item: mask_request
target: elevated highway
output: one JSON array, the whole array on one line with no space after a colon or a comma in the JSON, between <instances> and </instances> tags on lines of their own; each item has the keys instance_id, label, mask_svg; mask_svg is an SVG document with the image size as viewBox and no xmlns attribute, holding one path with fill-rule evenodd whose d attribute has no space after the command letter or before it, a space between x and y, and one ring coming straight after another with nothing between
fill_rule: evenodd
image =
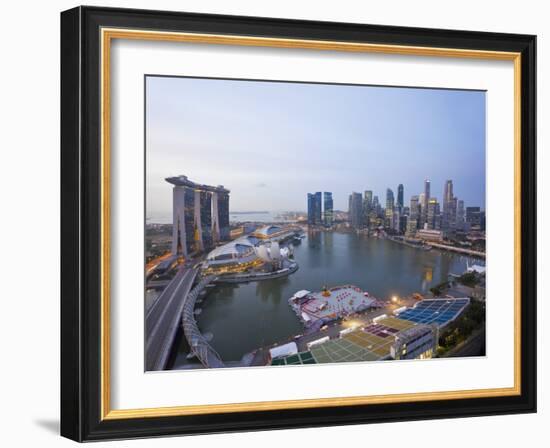
<instances>
[{"instance_id":1,"label":"elevated highway","mask_svg":"<svg viewBox=\"0 0 550 448\"><path fill-rule=\"evenodd\" d=\"M145 363L147 371L161 370L165 369L176 334L186 300L192 287L198 272L198 267L182 266L155 302L146 313L145 322Z\"/></svg>"}]
</instances>

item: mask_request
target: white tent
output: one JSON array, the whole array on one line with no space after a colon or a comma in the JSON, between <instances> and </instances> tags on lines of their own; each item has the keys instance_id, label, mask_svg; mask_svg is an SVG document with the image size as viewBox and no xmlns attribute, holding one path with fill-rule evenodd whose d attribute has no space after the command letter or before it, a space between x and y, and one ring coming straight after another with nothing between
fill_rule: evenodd
<instances>
[{"instance_id":1,"label":"white tent","mask_svg":"<svg viewBox=\"0 0 550 448\"><path fill-rule=\"evenodd\" d=\"M269 350L270 355L271 359L273 359L284 356L287 356L298 353L298 349L296 344L295 342L291 342L289 343L275 347Z\"/></svg>"}]
</instances>

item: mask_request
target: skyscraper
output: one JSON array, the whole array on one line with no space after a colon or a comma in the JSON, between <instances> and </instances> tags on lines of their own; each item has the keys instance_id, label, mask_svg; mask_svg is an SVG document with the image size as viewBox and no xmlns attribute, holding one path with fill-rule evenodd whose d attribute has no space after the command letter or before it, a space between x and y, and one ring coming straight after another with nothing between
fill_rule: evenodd
<instances>
[{"instance_id":1,"label":"skyscraper","mask_svg":"<svg viewBox=\"0 0 550 448\"><path fill-rule=\"evenodd\" d=\"M315 193L308 193L307 197L308 199L308 224L313 225L322 225L322 192L317 192Z\"/></svg>"},{"instance_id":2,"label":"skyscraper","mask_svg":"<svg viewBox=\"0 0 550 448\"><path fill-rule=\"evenodd\" d=\"M465 224L465 216L464 201L462 200L458 200L457 202L456 217L456 229L459 230L464 230Z\"/></svg>"},{"instance_id":3,"label":"skyscraper","mask_svg":"<svg viewBox=\"0 0 550 448\"><path fill-rule=\"evenodd\" d=\"M333 202L332 193L330 192L324 192L324 211L323 215L324 221L324 225L328 227L332 226L333 222Z\"/></svg>"},{"instance_id":4,"label":"skyscraper","mask_svg":"<svg viewBox=\"0 0 550 448\"><path fill-rule=\"evenodd\" d=\"M420 203L419 196L415 195L416 196L411 196L410 202L410 206L408 224L408 229L409 233L413 233L413 228L416 229L419 227L420 219L421 208Z\"/></svg>"},{"instance_id":5,"label":"skyscraper","mask_svg":"<svg viewBox=\"0 0 550 448\"><path fill-rule=\"evenodd\" d=\"M197 196L199 199L200 215L200 219L197 225L200 229L200 244L202 250L212 247L213 243L212 232L212 195L207 191L201 191L195 190L195 205L197 208Z\"/></svg>"},{"instance_id":6,"label":"skyscraper","mask_svg":"<svg viewBox=\"0 0 550 448\"><path fill-rule=\"evenodd\" d=\"M219 240L229 239L229 191L222 186L213 186L197 184L189 180L186 176L181 175L164 179L174 186L173 191L173 221L172 254L187 256L196 251L201 251L210 247Z\"/></svg>"},{"instance_id":7,"label":"skyscraper","mask_svg":"<svg viewBox=\"0 0 550 448\"><path fill-rule=\"evenodd\" d=\"M421 227L425 226L424 225L427 221L428 207L428 203L430 199L431 190L431 186L430 181L431 180L425 179L424 183L424 187L423 198L421 205L422 210L421 223Z\"/></svg>"},{"instance_id":8,"label":"skyscraper","mask_svg":"<svg viewBox=\"0 0 550 448\"><path fill-rule=\"evenodd\" d=\"M430 198L429 202L428 200L427 218L426 220L427 228L433 230L438 230L440 227L440 207L438 202L436 198Z\"/></svg>"},{"instance_id":9,"label":"skyscraper","mask_svg":"<svg viewBox=\"0 0 550 448\"><path fill-rule=\"evenodd\" d=\"M394 201L394 195L393 191L389 188L388 187L386 194L386 211L389 210L390 210L393 212L395 202Z\"/></svg>"},{"instance_id":10,"label":"skyscraper","mask_svg":"<svg viewBox=\"0 0 550 448\"><path fill-rule=\"evenodd\" d=\"M363 223L363 203L362 194L354 192L351 195L349 215L350 222L351 226L357 229L361 228Z\"/></svg>"},{"instance_id":11,"label":"skyscraper","mask_svg":"<svg viewBox=\"0 0 550 448\"><path fill-rule=\"evenodd\" d=\"M314 198L314 194L310 193L307 193L307 221L308 225L314 225L315 207Z\"/></svg>"},{"instance_id":12,"label":"skyscraper","mask_svg":"<svg viewBox=\"0 0 550 448\"><path fill-rule=\"evenodd\" d=\"M481 219L482 219L480 207L466 207L466 221L470 227L470 228L477 229L475 230L481 229Z\"/></svg>"},{"instance_id":13,"label":"skyscraper","mask_svg":"<svg viewBox=\"0 0 550 448\"><path fill-rule=\"evenodd\" d=\"M456 227L456 218L457 200L453 194L453 184L452 180L447 180L444 185L443 202L442 229L446 231L450 230L454 230Z\"/></svg>"},{"instance_id":14,"label":"skyscraper","mask_svg":"<svg viewBox=\"0 0 550 448\"><path fill-rule=\"evenodd\" d=\"M369 208L372 204L373 198L373 192L370 190L366 190L364 193L364 198L365 202L369 205Z\"/></svg>"},{"instance_id":15,"label":"skyscraper","mask_svg":"<svg viewBox=\"0 0 550 448\"><path fill-rule=\"evenodd\" d=\"M380 206L379 199L377 195L374 195L373 198L373 203L372 207L376 214L379 215L381 210L380 211Z\"/></svg>"},{"instance_id":16,"label":"skyscraper","mask_svg":"<svg viewBox=\"0 0 550 448\"><path fill-rule=\"evenodd\" d=\"M426 179L425 178L424 185L424 195L425 203L426 207L430 198L430 191L431 187L430 184L430 180Z\"/></svg>"},{"instance_id":17,"label":"skyscraper","mask_svg":"<svg viewBox=\"0 0 550 448\"><path fill-rule=\"evenodd\" d=\"M363 224L368 226L369 224L369 216L373 208L373 192L369 190L365 190L367 191L364 191L363 206Z\"/></svg>"},{"instance_id":18,"label":"skyscraper","mask_svg":"<svg viewBox=\"0 0 550 448\"><path fill-rule=\"evenodd\" d=\"M394 194L393 192L389 187L386 192L386 206L385 210L386 226L394 228L393 224L394 204Z\"/></svg>"},{"instance_id":19,"label":"skyscraper","mask_svg":"<svg viewBox=\"0 0 550 448\"><path fill-rule=\"evenodd\" d=\"M400 213L403 211L404 203L404 189L403 184L399 184L397 188L397 207Z\"/></svg>"}]
</instances>

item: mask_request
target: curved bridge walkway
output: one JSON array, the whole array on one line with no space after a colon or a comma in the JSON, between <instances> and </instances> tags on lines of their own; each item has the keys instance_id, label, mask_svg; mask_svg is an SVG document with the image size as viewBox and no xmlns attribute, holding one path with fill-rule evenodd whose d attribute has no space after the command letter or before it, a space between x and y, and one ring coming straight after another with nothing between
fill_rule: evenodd
<instances>
[{"instance_id":1,"label":"curved bridge walkway","mask_svg":"<svg viewBox=\"0 0 550 448\"><path fill-rule=\"evenodd\" d=\"M188 294L184 304L182 316L182 322L184 333L190 348L204 366L210 368L221 368L226 366L219 355L210 345L199 330L195 319L194 310L197 298L199 294L207 285L215 280L217 276L206 276Z\"/></svg>"}]
</instances>

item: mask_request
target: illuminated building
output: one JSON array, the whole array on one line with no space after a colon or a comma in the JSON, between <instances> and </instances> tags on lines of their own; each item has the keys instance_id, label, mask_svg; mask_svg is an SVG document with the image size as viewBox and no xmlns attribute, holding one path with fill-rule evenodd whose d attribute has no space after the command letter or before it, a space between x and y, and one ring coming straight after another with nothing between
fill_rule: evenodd
<instances>
[{"instance_id":1,"label":"illuminated building","mask_svg":"<svg viewBox=\"0 0 550 448\"><path fill-rule=\"evenodd\" d=\"M421 208L419 198L419 196L412 196L410 200L409 221L414 221L415 224L418 228L418 223L420 219Z\"/></svg>"},{"instance_id":2,"label":"illuminated building","mask_svg":"<svg viewBox=\"0 0 550 448\"><path fill-rule=\"evenodd\" d=\"M284 227L276 225L266 225L256 230L252 233L252 237L262 240L279 241L287 239L296 235L296 231L289 227Z\"/></svg>"},{"instance_id":3,"label":"illuminated building","mask_svg":"<svg viewBox=\"0 0 550 448\"><path fill-rule=\"evenodd\" d=\"M203 274L217 274L240 273L252 268L262 266L263 262L257 253L255 243L258 241L252 237L244 236L216 248L209 253L205 261L203 269Z\"/></svg>"},{"instance_id":4,"label":"illuminated building","mask_svg":"<svg viewBox=\"0 0 550 448\"><path fill-rule=\"evenodd\" d=\"M211 186L198 184L189 180L186 176L181 175L165 179L167 182L173 185L173 221L172 254L186 257L193 253L199 252L213 246L217 241L229 239L229 191L222 186Z\"/></svg>"},{"instance_id":5,"label":"illuminated building","mask_svg":"<svg viewBox=\"0 0 550 448\"><path fill-rule=\"evenodd\" d=\"M442 229L446 231L454 228L454 222L453 215L456 215L456 204L453 208L454 197L453 194L453 184L452 180L447 180L445 183L443 197L443 204L442 225Z\"/></svg>"},{"instance_id":6,"label":"illuminated building","mask_svg":"<svg viewBox=\"0 0 550 448\"><path fill-rule=\"evenodd\" d=\"M440 207L438 202L436 198L431 198L428 202L428 207L426 221L425 223L428 229L435 230L440 229Z\"/></svg>"},{"instance_id":7,"label":"illuminated building","mask_svg":"<svg viewBox=\"0 0 550 448\"><path fill-rule=\"evenodd\" d=\"M438 331L437 326L421 325L417 325L401 332L395 336L395 341L390 349L390 354L393 359L425 359L432 358L437 347L438 335Z\"/></svg>"},{"instance_id":8,"label":"illuminated building","mask_svg":"<svg viewBox=\"0 0 550 448\"><path fill-rule=\"evenodd\" d=\"M386 223L386 227L390 227L394 228L393 216L394 214L394 194L392 190L388 188L386 194L386 206L385 211Z\"/></svg>"},{"instance_id":9,"label":"illuminated building","mask_svg":"<svg viewBox=\"0 0 550 448\"><path fill-rule=\"evenodd\" d=\"M441 230L423 229L419 229L416 233L416 237L423 240L430 241L434 241L439 242L443 241L443 233Z\"/></svg>"},{"instance_id":10,"label":"illuminated building","mask_svg":"<svg viewBox=\"0 0 550 448\"><path fill-rule=\"evenodd\" d=\"M421 206L422 208L421 227L423 227L427 220L428 208L428 204L430 197L431 191L430 193L431 187L430 180L426 179L425 178L424 185L424 191L421 195Z\"/></svg>"},{"instance_id":11,"label":"illuminated building","mask_svg":"<svg viewBox=\"0 0 550 448\"><path fill-rule=\"evenodd\" d=\"M364 191L363 208L363 223L368 226L369 224L370 213L373 211L373 192L370 190L366 190L368 191Z\"/></svg>"}]
</instances>

